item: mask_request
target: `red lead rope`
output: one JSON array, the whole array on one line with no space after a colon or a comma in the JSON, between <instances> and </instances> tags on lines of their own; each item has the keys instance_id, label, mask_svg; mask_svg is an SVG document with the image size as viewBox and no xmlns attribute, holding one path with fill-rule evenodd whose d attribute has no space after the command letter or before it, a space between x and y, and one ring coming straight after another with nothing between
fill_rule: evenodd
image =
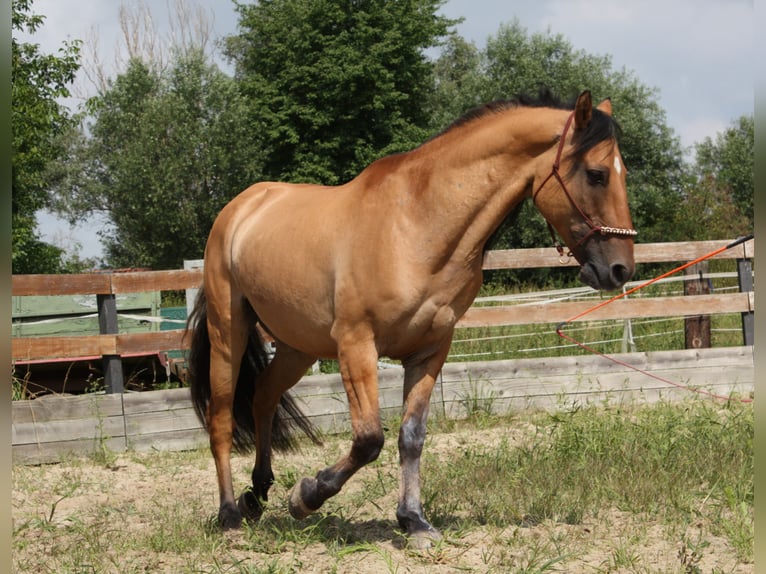
<instances>
[{"instance_id":1,"label":"red lead rope","mask_svg":"<svg viewBox=\"0 0 766 574\"><path fill-rule=\"evenodd\" d=\"M733 242L654 278L629 290L596 305L568 319L557 326L556 333L562 338L573 343L583 349L591 353L604 358L614 363L631 369L661 382L680 388L718 399L725 400L732 400L731 397L727 397L677 383L646 371L598 351L564 333L563 329L570 323L581 318L615 301L625 297L656 282L705 260L713 257L725 251L752 239L753 234L739 238ZM736 399L744 403L751 403L751 398Z\"/></svg>"}]
</instances>

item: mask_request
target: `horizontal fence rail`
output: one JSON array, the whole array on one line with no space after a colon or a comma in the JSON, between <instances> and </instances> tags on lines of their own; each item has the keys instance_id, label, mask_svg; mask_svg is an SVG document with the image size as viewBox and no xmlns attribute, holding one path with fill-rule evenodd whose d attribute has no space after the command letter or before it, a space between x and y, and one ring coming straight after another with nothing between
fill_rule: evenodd
<instances>
[{"instance_id":1,"label":"horizontal fence rail","mask_svg":"<svg viewBox=\"0 0 766 574\"><path fill-rule=\"evenodd\" d=\"M202 269L147 271L124 273L98 273L75 275L13 275L12 280L12 296L93 294L113 296L119 294L153 291L174 291L198 288L202 280ZM117 356L188 349L183 328L158 332L45 337L13 337L12 342L12 361L32 362L50 359ZM753 292L620 300L588 315L588 320L671 316L693 316L713 313L754 312L754 298ZM538 323L560 323L592 306L588 301L562 301L557 302L470 308L458 322L458 328ZM635 246L636 263L681 262L690 261L725 245L730 241L704 241L699 242L639 244ZM558 253L552 248L533 248L527 249L490 251L485 254L484 270L543 267L574 266L575 262L560 263ZM754 240L717 255L717 259L751 259L754 255Z\"/></svg>"}]
</instances>

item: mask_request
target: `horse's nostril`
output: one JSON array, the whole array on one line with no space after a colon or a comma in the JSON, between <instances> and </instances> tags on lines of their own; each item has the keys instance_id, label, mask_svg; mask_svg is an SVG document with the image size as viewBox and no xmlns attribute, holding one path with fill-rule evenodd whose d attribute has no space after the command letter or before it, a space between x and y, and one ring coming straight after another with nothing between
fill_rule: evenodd
<instances>
[{"instance_id":1,"label":"horse's nostril","mask_svg":"<svg viewBox=\"0 0 766 574\"><path fill-rule=\"evenodd\" d=\"M613 264L611 267L611 275L613 280L616 284L621 286L625 283L631 278L633 274L633 270L627 266L622 264Z\"/></svg>"}]
</instances>

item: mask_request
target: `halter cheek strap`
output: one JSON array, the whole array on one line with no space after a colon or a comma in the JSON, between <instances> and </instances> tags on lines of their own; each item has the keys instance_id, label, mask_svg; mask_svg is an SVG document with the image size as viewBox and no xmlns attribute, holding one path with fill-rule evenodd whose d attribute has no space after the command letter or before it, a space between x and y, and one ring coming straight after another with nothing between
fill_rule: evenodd
<instances>
[{"instance_id":1,"label":"halter cheek strap","mask_svg":"<svg viewBox=\"0 0 766 574\"><path fill-rule=\"evenodd\" d=\"M597 225L583 210L574 199L570 193L559 171L561 158L567 135L574 117L574 111L568 118L558 144L557 153L552 168L551 172L543 181L534 192L532 197L534 203L538 194L551 178L555 178L567 197L569 201L578 212L590 229L577 243L574 247L578 247L594 234L626 236L633 237L637 235L637 231L633 229L604 226ZM549 220L545 218L554 246L562 257L565 255L564 248L556 237L555 231ZM567 258L573 255L571 249L566 254Z\"/></svg>"}]
</instances>

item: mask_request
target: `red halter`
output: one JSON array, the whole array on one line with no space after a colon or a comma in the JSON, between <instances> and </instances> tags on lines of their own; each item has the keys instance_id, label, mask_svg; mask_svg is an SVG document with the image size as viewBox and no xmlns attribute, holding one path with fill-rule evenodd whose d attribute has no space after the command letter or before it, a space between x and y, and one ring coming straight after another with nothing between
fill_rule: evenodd
<instances>
[{"instance_id":1,"label":"red halter","mask_svg":"<svg viewBox=\"0 0 766 574\"><path fill-rule=\"evenodd\" d=\"M574 111L568 118L560 139L556 156L551 172L540 185L533 194L533 204L538 194L541 190L552 177L555 177L570 202L579 213L590 229L588 233L578 241L575 247L580 245L597 232L603 235L637 236L637 231L633 229L611 227L598 225L584 212L571 195L564 181L559 172L560 161L565 143L567 133L574 118ZM560 256L565 256L563 247L556 237L555 231L552 225L546 218L546 222L554 244ZM566 254L568 258L573 255L572 251L570 249Z\"/></svg>"}]
</instances>

